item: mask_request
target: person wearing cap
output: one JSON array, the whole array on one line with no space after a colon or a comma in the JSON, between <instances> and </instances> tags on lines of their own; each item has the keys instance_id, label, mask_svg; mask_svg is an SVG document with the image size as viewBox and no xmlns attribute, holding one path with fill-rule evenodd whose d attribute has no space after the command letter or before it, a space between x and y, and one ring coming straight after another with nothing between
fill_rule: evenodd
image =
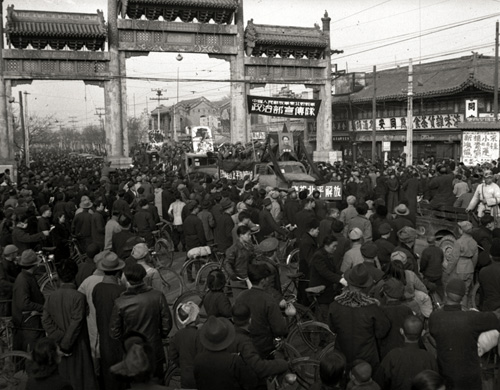
<instances>
[{"instance_id":1,"label":"person wearing cap","mask_svg":"<svg viewBox=\"0 0 500 390\"><path fill-rule=\"evenodd\" d=\"M351 367L355 359L362 359L368 362L376 371L380 361L377 344L377 340L384 338L390 330L390 322L379 306L379 301L368 296L367 293L373 285L373 280L364 264L359 264L344 273L344 278L347 283L346 291L336 297L329 307L328 324L333 332L337 334L336 342L339 348L346 356L347 366Z\"/></svg>"},{"instance_id":2,"label":"person wearing cap","mask_svg":"<svg viewBox=\"0 0 500 390\"><path fill-rule=\"evenodd\" d=\"M381 224L378 228L378 232L381 236L373 242L377 245L378 251L378 258L380 263L382 267L390 262L390 258L391 254L394 250L395 246L389 239L391 235L392 229L389 223L386 222Z\"/></svg>"},{"instance_id":3,"label":"person wearing cap","mask_svg":"<svg viewBox=\"0 0 500 390\"><path fill-rule=\"evenodd\" d=\"M450 278L457 278L463 280L466 286L466 293L463 302L464 307L468 307L469 293L472 285L474 272L478 258L478 247L476 242L471 235L473 227L472 223L465 221L458 222L460 236L455 242L443 274L445 284Z\"/></svg>"},{"instance_id":4,"label":"person wearing cap","mask_svg":"<svg viewBox=\"0 0 500 390\"><path fill-rule=\"evenodd\" d=\"M133 216L132 223L138 235L143 238L151 248L154 244L154 238L152 233L156 228L156 224L151 213L149 209L149 202L143 198L138 201L137 207L138 206L137 210Z\"/></svg>"},{"instance_id":5,"label":"person wearing cap","mask_svg":"<svg viewBox=\"0 0 500 390\"><path fill-rule=\"evenodd\" d=\"M154 289L158 291L163 291L163 284L162 279L158 270L150 265L153 263L146 243L142 242L134 245L131 253L131 257L136 263L141 265L146 271L146 276L144 280L145 285Z\"/></svg>"},{"instance_id":6,"label":"person wearing cap","mask_svg":"<svg viewBox=\"0 0 500 390\"><path fill-rule=\"evenodd\" d=\"M386 181L385 181L387 189L387 195L386 204L389 211L391 212L400 202L399 196L400 184L399 180L394 169L389 169L387 173Z\"/></svg>"},{"instance_id":7,"label":"person wearing cap","mask_svg":"<svg viewBox=\"0 0 500 390\"><path fill-rule=\"evenodd\" d=\"M242 290L246 288L246 284L244 281L248 276L248 266L251 260L255 255L255 249L253 243L251 231L248 226L243 225L238 227L236 232L238 239L226 251L225 268L230 279L230 285L232 286L233 294L235 298Z\"/></svg>"},{"instance_id":8,"label":"person wearing cap","mask_svg":"<svg viewBox=\"0 0 500 390\"><path fill-rule=\"evenodd\" d=\"M378 249L377 245L370 241L364 242L361 246L360 250L363 257L363 262L367 268L368 271L372 277L375 283L382 279L384 273L381 268L378 258Z\"/></svg>"},{"instance_id":9,"label":"person wearing cap","mask_svg":"<svg viewBox=\"0 0 500 390\"><path fill-rule=\"evenodd\" d=\"M93 207L93 203L87 198L80 203L80 208L82 211L76 214L72 222L71 229L72 234L77 238L79 244L81 249L85 250L88 245L92 242L92 219L91 208Z\"/></svg>"},{"instance_id":10,"label":"person wearing cap","mask_svg":"<svg viewBox=\"0 0 500 390\"><path fill-rule=\"evenodd\" d=\"M319 234L319 223L317 219L311 219L306 227L306 231L299 240L298 249L299 247L299 260L298 271L304 275L304 277L298 281L297 301L300 303L307 306L309 305L309 299L305 291L308 286L308 281L310 274L310 263L314 254L318 249L317 238Z\"/></svg>"},{"instance_id":11,"label":"person wearing cap","mask_svg":"<svg viewBox=\"0 0 500 390\"><path fill-rule=\"evenodd\" d=\"M301 206L299 201L297 192L296 188L293 187L288 190L288 195L284 202L283 211L283 223L286 225L290 224L291 225L296 225L296 217L297 213L301 210Z\"/></svg>"},{"instance_id":12,"label":"person wearing cap","mask_svg":"<svg viewBox=\"0 0 500 390\"><path fill-rule=\"evenodd\" d=\"M49 206L47 205L42 205L39 210L40 218L38 218L37 225L37 232L50 231L51 227L51 222L52 212ZM50 246L52 245L52 241L49 235L49 238L44 239L44 246Z\"/></svg>"},{"instance_id":13,"label":"person wearing cap","mask_svg":"<svg viewBox=\"0 0 500 390\"><path fill-rule=\"evenodd\" d=\"M47 336L55 340L64 356L59 367L75 390L97 389L98 385L93 365L89 341L89 335L86 328L86 317L87 309L85 295L76 290L75 279L78 269L76 263L71 261L65 261L58 270L58 275L61 283L58 289L51 293L47 298L43 309L42 324Z\"/></svg>"},{"instance_id":14,"label":"person wearing cap","mask_svg":"<svg viewBox=\"0 0 500 390\"><path fill-rule=\"evenodd\" d=\"M466 286L464 281L460 279L451 279L445 287L445 304L442 310L434 311L430 316L428 324L430 334L435 341L439 371L446 381L446 387L456 390L482 390L482 373L478 351L478 341L480 333L495 329L500 331L499 311L491 312L468 311L463 309L461 303L466 293Z\"/></svg>"},{"instance_id":15,"label":"person wearing cap","mask_svg":"<svg viewBox=\"0 0 500 390\"><path fill-rule=\"evenodd\" d=\"M351 248L344 254L341 266L341 272L343 273L357 265L364 262L364 259L361 253L361 248L363 236L363 232L358 228L354 228L348 233L348 237L351 242Z\"/></svg>"},{"instance_id":16,"label":"person wearing cap","mask_svg":"<svg viewBox=\"0 0 500 390\"><path fill-rule=\"evenodd\" d=\"M317 218L314 210L315 206L315 201L313 197L309 197L304 200L303 205L303 209L297 213L295 218L297 227L295 231L295 237L299 240L307 233L308 227L312 222L313 220L317 220Z\"/></svg>"},{"instance_id":17,"label":"person wearing cap","mask_svg":"<svg viewBox=\"0 0 500 390\"><path fill-rule=\"evenodd\" d=\"M129 256L132 249L132 247L127 245L128 241L138 237L138 236L131 231L132 221L132 217L126 214L122 214L118 216L117 221L119 225L121 230L117 232L112 235L112 246L111 251L117 254L119 258L125 259Z\"/></svg>"},{"instance_id":18,"label":"person wearing cap","mask_svg":"<svg viewBox=\"0 0 500 390\"><path fill-rule=\"evenodd\" d=\"M218 203L221 209L221 213L214 216L216 220L216 225L214 231L214 240L217 245L217 251L225 252L233 243L232 230L234 227L234 223L231 217L234 209L233 202L229 198L225 197Z\"/></svg>"},{"instance_id":19,"label":"person wearing cap","mask_svg":"<svg viewBox=\"0 0 500 390\"><path fill-rule=\"evenodd\" d=\"M415 224L411 221L410 216L410 211L406 204L400 203L394 210L394 218L389 222L392 228L393 233L395 234L401 230L402 228L407 227L415 228ZM395 236L394 238L398 239Z\"/></svg>"},{"instance_id":20,"label":"person wearing cap","mask_svg":"<svg viewBox=\"0 0 500 390\"><path fill-rule=\"evenodd\" d=\"M380 287L380 294L376 293L374 294L381 302L381 308L391 323L391 328L388 334L384 338L380 340L379 347L381 360L393 349L404 346L404 339L400 331L406 318L414 313L404 300L405 287L402 281L393 277L388 277L372 289L375 290Z\"/></svg>"},{"instance_id":21,"label":"person wearing cap","mask_svg":"<svg viewBox=\"0 0 500 390\"><path fill-rule=\"evenodd\" d=\"M227 351L240 355L247 366L255 375L260 386L255 388L267 388L266 381L268 377L282 374L288 370L288 363L286 360L277 358L269 360L260 357L252 341L249 330L250 326L251 312L249 307L246 304L238 303L233 306L231 313L235 331L235 339Z\"/></svg>"},{"instance_id":22,"label":"person wearing cap","mask_svg":"<svg viewBox=\"0 0 500 390\"><path fill-rule=\"evenodd\" d=\"M183 326L170 340L168 348L168 357L180 370L180 387L184 389L192 389L196 388L196 382L194 376L194 363L197 353L203 350L198 335L198 319L200 308L192 300L178 306L178 312L173 314L177 316L178 322Z\"/></svg>"},{"instance_id":23,"label":"person wearing cap","mask_svg":"<svg viewBox=\"0 0 500 390\"><path fill-rule=\"evenodd\" d=\"M288 231L277 224L271 213L272 202L270 198L265 198L262 203L262 208L259 214L259 223L260 231L256 235L259 242L266 238L276 233L283 236L288 236Z\"/></svg>"},{"instance_id":24,"label":"person wearing cap","mask_svg":"<svg viewBox=\"0 0 500 390\"><path fill-rule=\"evenodd\" d=\"M92 215L91 225L91 229L92 241L99 246L100 250L104 250L105 234L105 230L106 220L108 217L105 211L106 203L105 205L106 200L101 197L96 200L95 205L95 211Z\"/></svg>"},{"instance_id":25,"label":"person wearing cap","mask_svg":"<svg viewBox=\"0 0 500 390\"><path fill-rule=\"evenodd\" d=\"M402 337L404 341L403 345L397 347L391 350L383 359L379 368L374 376L374 380L379 384L382 389L394 390L399 389L410 389L413 378L419 373L425 370L439 371L436 359L430 352L424 349L420 348L419 343L424 329L424 325L421 319L416 316L410 314L405 318L403 323L395 329Z\"/></svg>"},{"instance_id":26,"label":"person wearing cap","mask_svg":"<svg viewBox=\"0 0 500 390\"><path fill-rule=\"evenodd\" d=\"M13 245L7 245L4 249L0 264L0 316L7 317L12 315L12 305L11 303L14 283L21 270L17 263L18 248Z\"/></svg>"},{"instance_id":27,"label":"person wearing cap","mask_svg":"<svg viewBox=\"0 0 500 390\"><path fill-rule=\"evenodd\" d=\"M440 299L444 299L444 289L442 281L444 254L443 250L438 246L436 244L436 240L435 236L428 236L427 241L428 245L422 252L420 260L420 272L429 290L434 291L439 295Z\"/></svg>"},{"instance_id":28,"label":"person wearing cap","mask_svg":"<svg viewBox=\"0 0 500 390\"><path fill-rule=\"evenodd\" d=\"M177 191L175 194L175 201L171 203L168 209L168 213L169 217L173 220L173 227L172 238L174 245L175 251L179 251L179 243L182 243L183 250L185 245L183 229L182 211L186 204L182 200L181 194Z\"/></svg>"},{"instance_id":29,"label":"person wearing cap","mask_svg":"<svg viewBox=\"0 0 500 390\"><path fill-rule=\"evenodd\" d=\"M19 265L22 269L14 282L12 300L12 321L14 326L13 333L14 337L13 344L13 349L27 351L33 350L34 345L37 340L45 335L41 323L41 316L45 299L39 288L34 272L40 262L35 252L31 248L22 252Z\"/></svg>"},{"instance_id":30,"label":"person wearing cap","mask_svg":"<svg viewBox=\"0 0 500 390\"><path fill-rule=\"evenodd\" d=\"M162 340L167 338L172 328L172 317L165 297L163 293L145 285L144 280L146 272L142 266L138 264L132 264L125 267L124 272L127 283L127 290L119 297L115 301L111 316L110 325L110 336L115 339L122 340L127 333L133 330L140 331L150 342L154 350L155 361L156 369L155 373L158 378L162 378L164 374L163 366L166 362Z\"/></svg>"},{"instance_id":31,"label":"person wearing cap","mask_svg":"<svg viewBox=\"0 0 500 390\"><path fill-rule=\"evenodd\" d=\"M491 245L488 253L491 259L491 263L479 271L478 280L480 287L481 300L479 304L479 309L482 311L493 311L500 308L500 238L494 238Z\"/></svg>"},{"instance_id":32,"label":"person wearing cap","mask_svg":"<svg viewBox=\"0 0 500 390\"><path fill-rule=\"evenodd\" d=\"M340 215L339 219L344 225L344 226L353 218L358 214L355 207L356 203L356 197L350 194L347 198L347 208L343 209L340 213Z\"/></svg>"},{"instance_id":33,"label":"person wearing cap","mask_svg":"<svg viewBox=\"0 0 500 390\"><path fill-rule=\"evenodd\" d=\"M399 243L393 251L399 251L405 253L407 260L405 264L405 269L410 270L417 274L419 273L419 269L417 260L418 256L415 252L415 244L417 236L417 233L415 229L411 227L406 226L397 232Z\"/></svg>"},{"instance_id":34,"label":"person wearing cap","mask_svg":"<svg viewBox=\"0 0 500 390\"><path fill-rule=\"evenodd\" d=\"M200 207L197 201L193 201L186 206L189 211L189 215L184 219L183 224L183 230L185 239L186 251L198 247L206 245L206 240L204 227L202 222L198 215Z\"/></svg>"},{"instance_id":35,"label":"person wearing cap","mask_svg":"<svg viewBox=\"0 0 500 390\"><path fill-rule=\"evenodd\" d=\"M200 329L198 333L200 342L205 349L196 355L194 362L194 375L197 390L230 389L237 389L254 388L256 384L255 376L248 368L243 361L242 357L236 354L230 353L228 349L235 340L235 330L233 325L227 318L217 318L211 315L207 321Z\"/></svg>"},{"instance_id":36,"label":"person wearing cap","mask_svg":"<svg viewBox=\"0 0 500 390\"><path fill-rule=\"evenodd\" d=\"M318 245L322 246L324 238L333 233L333 224L340 221L338 220L339 216L339 210L333 207L328 209L326 213L326 217L320 220L319 226Z\"/></svg>"},{"instance_id":37,"label":"person wearing cap","mask_svg":"<svg viewBox=\"0 0 500 390\"><path fill-rule=\"evenodd\" d=\"M366 216L368 210L368 206L364 203L360 203L355 206L357 215L351 218L347 223L345 230L346 236L348 235L348 232L355 228L359 228L363 233L363 238L364 242L372 241L372 227L371 223Z\"/></svg>"},{"instance_id":38,"label":"person wearing cap","mask_svg":"<svg viewBox=\"0 0 500 390\"><path fill-rule=\"evenodd\" d=\"M495 225L498 225L499 212L500 194L500 188L497 184L493 182L493 175L490 170L486 170L483 175L484 179L484 182L478 185L470 202L466 209L466 212L473 211L477 208L477 214L480 219L485 213L489 212L495 219Z\"/></svg>"},{"instance_id":39,"label":"person wearing cap","mask_svg":"<svg viewBox=\"0 0 500 390\"><path fill-rule=\"evenodd\" d=\"M214 236L215 220L213 213L211 211L212 203L208 200L203 200L201 204L201 209L197 216L201 221L203 225L204 232L207 245L213 244L214 240Z\"/></svg>"},{"instance_id":40,"label":"person wearing cap","mask_svg":"<svg viewBox=\"0 0 500 390\"><path fill-rule=\"evenodd\" d=\"M274 348L273 341L276 337L282 337L287 335L288 331L287 323L281 312L278 302L273 296L266 291L267 287L273 283L271 270L264 264L250 264L248 267L248 278L252 285L250 289L244 290L236 299L235 304L244 303L250 308L251 314L251 321L249 329L251 337L257 350L262 358L267 358Z\"/></svg>"},{"instance_id":41,"label":"person wearing cap","mask_svg":"<svg viewBox=\"0 0 500 390\"><path fill-rule=\"evenodd\" d=\"M127 289L120 282L125 263L119 259L112 256L106 258L105 262L99 261L97 264L98 270L104 274L102 281L96 284L91 293L92 301L95 311L95 315L98 338L98 356L100 356L99 367L99 371L105 388L121 390L125 388L124 384L117 380L115 376L111 374L109 370L111 366L119 362L122 356L123 348L120 342L112 338L109 334L111 315L115 300Z\"/></svg>"}]
</instances>

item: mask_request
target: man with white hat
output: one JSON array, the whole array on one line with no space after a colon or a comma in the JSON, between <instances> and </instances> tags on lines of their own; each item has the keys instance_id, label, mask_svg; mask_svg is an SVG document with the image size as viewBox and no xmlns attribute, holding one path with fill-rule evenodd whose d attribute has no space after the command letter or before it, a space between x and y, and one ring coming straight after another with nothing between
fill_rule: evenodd
<instances>
[{"instance_id":1,"label":"man with white hat","mask_svg":"<svg viewBox=\"0 0 500 390\"><path fill-rule=\"evenodd\" d=\"M344 254L343 261L341 267L341 272L343 273L348 270L359 264L363 263L364 259L361 250L361 246L363 242L363 233L360 229L356 227L348 232L348 237L351 241L352 247Z\"/></svg>"},{"instance_id":2,"label":"man with white hat","mask_svg":"<svg viewBox=\"0 0 500 390\"><path fill-rule=\"evenodd\" d=\"M460 279L464 281L466 287L466 291L462 303L464 307L468 307L468 297L473 280L473 276L478 257L478 247L476 241L472 238L471 233L473 229L473 224L465 220L458 223L459 227L460 237L456 240L449 260L444 272L443 278L445 283L452 278Z\"/></svg>"}]
</instances>

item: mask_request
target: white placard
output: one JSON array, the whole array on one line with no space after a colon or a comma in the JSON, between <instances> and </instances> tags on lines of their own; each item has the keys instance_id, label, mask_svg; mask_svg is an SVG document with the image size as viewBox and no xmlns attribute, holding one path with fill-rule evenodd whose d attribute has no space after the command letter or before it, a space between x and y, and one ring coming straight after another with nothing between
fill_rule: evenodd
<instances>
[{"instance_id":1,"label":"white placard","mask_svg":"<svg viewBox=\"0 0 500 390\"><path fill-rule=\"evenodd\" d=\"M485 163L499 158L500 138L500 131L464 131L462 135L462 161L467 166Z\"/></svg>"}]
</instances>

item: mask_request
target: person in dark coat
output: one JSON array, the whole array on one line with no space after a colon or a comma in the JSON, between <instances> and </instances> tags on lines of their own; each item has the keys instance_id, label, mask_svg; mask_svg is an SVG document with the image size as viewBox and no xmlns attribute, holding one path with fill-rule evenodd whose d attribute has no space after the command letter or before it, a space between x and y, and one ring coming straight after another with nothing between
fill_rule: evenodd
<instances>
[{"instance_id":1,"label":"person in dark coat","mask_svg":"<svg viewBox=\"0 0 500 390\"><path fill-rule=\"evenodd\" d=\"M398 179L395 175L395 173L392 169L388 174L390 176L386 180L386 185L388 190L387 201L387 207L390 212L399 204L399 190L400 184Z\"/></svg>"},{"instance_id":2,"label":"person in dark coat","mask_svg":"<svg viewBox=\"0 0 500 390\"><path fill-rule=\"evenodd\" d=\"M265 289L272 282L271 278L272 274L271 270L264 264L251 264L248 268L248 275L249 279L252 284L252 288L244 291L238 296L235 303L241 303L245 304L250 308L251 314L251 323L249 329L251 337L257 350L262 358L267 358L274 348L273 342L274 338L286 336L288 332L287 324L285 319L282 315L278 303Z\"/></svg>"},{"instance_id":3,"label":"person in dark coat","mask_svg":"<svg viewBox=\"0 0 500 390\"><path fill-rule=\"evenodd\" d=\"M223 317L227 318L231 318L231 310L232 306L230 301L224 291L226 284L226 279L224 273L218 269L214 269L207 276L207 286L209 291L205 295L203 301L203 306L205 309L207 316Z\"/></svg>"},{"instance_id":4,"label":"person in dark coat","mask_svg":"<svg viewBox=\"0 0 500 390\"><path fill-rule=\"evenodd\" d=\"M382 204L377 204L376 207L374 202L375 213L370 216L369 219L372 225L372 238L374 242L379 239L381 235L380 230L379 232L380 227L384 224L390 224L390 222L393 218L391 217L393 216L388 214L388 211L386 206Z\"/></svg>"},{"instance_id":5,"label":"person in dark coat","mask_svg":"<svg viewBox=\"0 0 500 390\"><path fill-rule=\"evenodd\" d=\"M17 223L12 232L12 244L18 248L20 253L24 252L27 249L31 249L32 246L36 244L41 244L45 238L49 235L49 231L44 231L37 233L33 234L29 234L26 230L28 225L27 222L28 218L25 214L19 217L19 218Z\"/></svg>"},{"instance_id":6,"label":"person in dark coat","mask_svg":"<svg viewBox=\"0 0 500 390\"><path fill-rule=\"evenodd\" d=\"M118 217L118 222L121 228L121 231L113 234L112 241L112 252L116 253L119 258L123 259L127 258L130 254L130 252L127 254L125 249L127 241L132 238L137 237L135 234L130 231L132 220L130 216L123 214ZM131 252L132 247L128 248Z\"/></svg>"},{"instance_id":7,"label":"person in dark coat","mask_svg":"<svg viewBox=\"0 0 500 390\"><path fill-rule=\"evenodd\" d=\"M13 291L13 286L17 277L22 269L17 264L18 249L13 245L7 245L4 249L0 264L0 302L0 316L4 317L8 317L12 316L12 303L11 303Z\"/></svg>"},{"instance_id":8,"label":"person in dark coat","mask_svg":"<svg viewBox=\"0 0 500 390\"><path fill-rule=\"evenodd\" d=\"M364 264L359 264L344 273L344 277L348 285L347 290L335 298L329 308L328 323L332 331L337 334L336 346L345 354L349 370L355 359L362 359L369 363L375 371L379 367L380 358L377 348L377 341L385 337L390 329L390 321L380 308L378 300L369 297L365 292L373 286L373 281Z\"/></svg>"},{"instance_id":9,"label":"person in dark coat","mask_svg":"<svg viewBox=\"0 0 500 390\"><path fill-rule=\"evenodd\" d=\"M446 380L446 388L451 388L455 390L482 390L480 359L478 355L478 337L483 332L495 329L500 331L500 322L495 313L489 312L462 311L461 302L466 291L465 281L458 279L451 279L445 288L446 300L443 310L434 311L429 318L429 331L436 343L439 372Z\"/></svg>"},{"instance_id":10,"label":"person in dark coat","mask_svg":"<svg viewBox=\"0 0 500 390\"><path fill-rule=\"evenodd\" d=\"M427 370L439 371L435 357L429 352L419 347L420 336L424 328L422 320L415 316L410 314L397 329L405 340L402 346L392 349L383 359L379 368L374 377L375 381L379 384L382 389L393 390L397 390L410 389L413 378L422 371Z\"/></svg>"},{"instance_id":11,"label":"person in dark coat","mask_svg":"<svg viewBox=\"0 0 500 390\"><path fill-rule=\"evenodd\" d=\"M305 234L303 234L299 241L299 264L298 271L304 274L305 280L299 280L298 284L297 299L299 303L308 306L308 302L309 300L305 291L308 286L308 281L310 274L310 263L314 254L318 250L318 245L316 240L319 234L319 222L315 219L311 219L307 225Z\"/></svg>"},{"instance_id":12,"label":"person in dark coat","mask_svg":"<svg viewBox=\"0 0 500 390\"><path fill-rule=\"evenodd\" d=\"M150 248L154 245L154 240L152 232L156 229L156 225L154 221L153 217L149 209L149 204L147 200L143 198L139 200L138 205L138 209L133 217L133 225L136 230L138 235L143 238Z\"/></svg>"},{"instance_id":13,"label":"person in dark coat","mask_svg":"<svg viewBox=\"0 0 500 390\"><path fill-rule=\"evenodd\" d=\"M419 176L418 172L416 172L403 183L402 188L404 192L405 198L408 204L409 212L410 210L409 218L415 226L417 214L417 197L420 193L419 182Z\"/></svg>"},{"instance_id":14,"label":"person in dark coat","mask_svg":"<svg viewBox=\"0 0 500 390\"><path fill-rule=\"evenodd\" d=\"M325 286L325 290L316 298L320 306L320 313L317 313L318 319L324 322L327 320L328 306L340 292L342 287L340 283L342 276L340 269L340 262L336 262L334 256L337 246L337 241L334 235L330 235L325 238L323 247L315 252L311 260L309 278L309 287Z\"/></svg>"},{"instance_id":15,"label":"person in dark coat","mask_svg":"<svg viewBox=\"0 0 500 390\"><path fill-rule=\"evenodd\" d=\"M29 249L22 252L19 264L22 269L21 273L16 278L13 289L12 306L12 320L14 327L13 331L14 335L13 346L15 350L21 350L26 351L33 350L36 341L45 335L41 322L41 317L45 300L44 296L41 292L36 279L33 274L39 263L36 253L33 250Z\"/></svg>"},{"instance_id":16,"label":"person in dark coat","mask_svg":"<svg viewBox=\"0 0 500 390\"><path fill-rule=\"evenodd\" d=\"M56 342L52 338L45 337L37 341L32 352L32 360L27 364L28 380L26 384L25 390L72 390L74 389L70 383L59 374L58 366L61 360Z\"/></svg>"},{"instance_id":17,"label":"person in dark coat","mask_svg":"<svg viewBox=\"0 0 500 390\"><path fill-rule=\"evenodd\" d=\"M443 206L452 206L454 202L456 197L453 193L453 181L455 177L453 173L447 173L447 168L443 166L439 168L439 175L431 179L429 183L429 190L435 190L434 194L430 202L431 207L434 209L438 209Z\"/></svg>"},{"instance_id":18,"label":"person in dark coat","mask_svg":"<svg viewBox=\"0 0 500 390\"><path fill-rule=\"evenodd\" d=\"M379 231L381 235L374 243L378 248L378 253L377 257L382 267L390 262L390 257L395 248L395 245L389 241L390 236L392 231L392 229L389 223L385 223L379 226Z\"/></svg>"},{"instance_id":19,"label":"person in dark coat","mask_svg":"<svg viewBox=\"0 0 500 390\"><path fill-rule=\"evenodd\" d=\"M408 306L403 304L405 286L401 281L395 278L389 278L383 282L382 291L382 299L384 302L380 307L390 321L391 323L391 328L388 334L384 338L380 340L379 346L381 359L383 359L392 349L404 346L404 338L400 331L403 326L405 319L409 316L413 314L413 312Z\"/></svg>"},{"instance_id":20,"label":"person in dark coat","mask_svg":"<svg viewBox=\"0 0 500 390\"><path fill-rule=\"evenodd\" d=\"M444 299L444 289L442 279L444 254L442 249L434 244L436 240L434 236L431 236L427 238L429 246L422 251L420 262L420 271L428 288L432 291L436 291L441 299Z\"/></svg>"},{"instance_id":21,"label":"person in dark coat","mask_svg":"<svg viewBox=\"0 0 500 390\"><path fill-rule=\"evenodd\" d=\"M495 238L492 242L489 252L492 260L491 264L482 268L479 272L478 281L480 285L480 294L481 300L479 304L479 309L482 311L493 311L500 308L500 238Z\"/></svg>"},{"instance_id":22,"label":"person in dark coat","mask_svg":"<svg viewBox=\"0 0 500 390\"><path fill-rule=\"evenodd\" d=\"M298 199L296 189L292 187L288 192L288 195L284 203L283 212L283 222L286 226L288 224L292 225L296 225L296 214L300 211L301 207L300 203Z\"/></svg>"},{"instance_id":23,"label":"person in dark coat","mask_svg":"<svg viewBox=\"0 0 500 390\"><path fill-rule=\"evenodd\" d=\"M76 285L79 287L85 279L93 274L96 269L96 264L94 261L95 256L100 252L101 252L99 247L97 244L91 243L87 248L86 252L85 257L79 265L78 263L78 272L75 278Z\"/></svg>"},{"instance_id":24,"label":"person in dark coat","mask_svg":"<svg viewBox=\"0 0 500 390\"><path fill-rule=\"evenodd\" d=\"M396 215L394 219L389 222L392 228L392 234L391 241L396 242L397 238L395 235L404 227L408 227L415 228L414 223L410 220L409 215L410 217L410 211L408 207L404 204L400 204L393 210Z\"/></svg>"},{"instance_id":25,"label":"person in dark coat","mask_svg":"<svg viewBox=\"0 0 500 390\"><path fill-rule=\"evenodd\" d=\"M234 222L231 216L232 212L234 208L233 203L229 199L225 198L219 204L222 210L222 213L213 213L216 220L216 225L214 229L214 241L217 246L217 250L221 252L225 252L233 243L232 231L234 227Z\"/></svg>"},{"instance_id":26,"label":"person in dark coat","mask_svg":"<svg viewBox=\"0 0 500 390\"><path fill-rule=\"evenodd\" d=\"M206 245L206 241L204 227L202 222L197 215L200 210L200 208L197 202L190 202L186 206L190 212L188 216L183 220L183 227L187 251L194 248Z\"/></svg>"},{"instance_id":27,"label":"person in dark coat","mask_svg":"<svg viewBox=\"0 0 500 390\"><path fill-rule=\"evenodd\" d=\"M168 351L169 360L173 362L180 370L181 374L181 388L186 389L192 389L196 388L196 383L194 375L194 362L197 355L203 348L199 340L197 322L200 309L194 302L190 301L178 307L178 312L174 313L182 327L170 340Z\"/></svg>"},{"instance_id":28,"label":"person in dark coat","mask_svg":"<svg viewBox=\"0 0 500 390\"><path fill-rule=\"evenodd\" d=\"M134 264L125 266L124 273L129 285L127 289L120 297L116 299L112 312L110 323L110 334L112 338L122 340L127 333L133 330L144 334L151 344L154 349L156 371L155 373L158 378L163 378L163 366L166 361L164 352L162 339L167 338L172 328L172 317L165 297L162 292L154 290L150 287L145 286L144 281L146 274L144 267L139 264ZM110 266L117 266L110 263Z\"/></svg>"},{"instance_id":29,"label":"person in dark coat","mask_svg":"<svg viewBox=\"0 0 500 390\"><path fill-rule=\"evenodd\" d=\"M72 222L71 230L73 235L75 235L79 243L81 249L85 251L88 244L92 243L92 214L89 212L93 204L90 200L85 200L79 204L82 211L76 214Z\"/></svg>"},{"instance_id":30,"label":"person in dark coat","mask_svg":"<svg viewBox=\"0 0 500 390\"><path fill-rule=\"evenodd\" d=\"M205 350L197 355L194 362L194 375L197 390L211 390L230 389L234 390L245 389L253 389L256 384L255 378L252 372L248 369L239 355L230 353L228 349L234 341L235 337L235 330L233 325L228 319L211 316L203 326L199 329L199 338L201 343Z\"/></svg>"},{"instance_id":31,"label":"person in dark coat","mask_svg":"<svg viewBox=\"0 0 500 390\"><path fill-rule=\"evenodd\" d=\"M104 249L105 227L106 224L104 212L105 208L105 204L101 198L100 200L96 201L96 210L92 215L91 224L91 228L92 242L98 245L101 251Z\"/></svg>"},{"instance_id":32,"label":"person in dark coat","mask_svg":"<svg viewBox=\"0 0 500 390\"><path fill-rule=\"evenodd\" d=\"M54 213L54 222L55 220L54 228L50 231L50 235L52 239L52 242L55 247L54 254L54 258L57 263L70 258L70 250L69 241L71 234L70 230L67 223L67 217L64 211L59 211Z\"/></svg>"},{"instance_id":33,"label":"person in dark coat","mask_svg":"<svg viewBox=\"0 0 500 390\"><path fill-rule=\"evenodd\" d=\"M256 234L257 240L261 241L270 236L274 233L277 233L283 236L287 236L288 232L286 229L282 228L278 224L274 219L270 211L272 207L272 200L266 197L263 201L262 209L259 213L259 221L260 231Z\"/></svg>"},{"instance_id":34,"label":"person in dark coat","mask_svg":"<svg viewBox=\"0 0 500 390\"><path fill-rule=\"evenodd\" d=\"M494 228L494 218L489 214L484 214L480 219L480 226L474 229L473 230L471 235L477 243L480 248L477 266L479 269L489 264L491 261L489 253L493 238L492 231Z\"/></svg>"},{"instance_id":35,"label":"person in dark coat","mask_svg":"<svg viewBox=\"0 0 500 390\"><path fill-rule=\"evenodd\" d=\"M385 202L387 201L387 197L388 189L386 181L387 181L387 177L382 173L379 170L375 173L377 174L376 181L376 185L374 189L375 195L375 199L381 199Z\"/></svg>"},{"instance_id":36,"label":"person in dark coat","mask_svg":"<svg viewBox=\"0 0 500 390\"><path fill-rule=\"evenodd\" d=\"M304 205L303 209L296 214L296 222L297 228L295 231L295 236L299 241L305 233L306 234L308 227L313 220L318 220L314 211L315 203L314 198L309 197L304 200Z\"/></svg>"},{"instance_id":37,"label":"person in dark coat","mask_svg":"<svg viewBox=\"0 0 500 390\"><path fill-rule=\"evenodd\" d=\"M68 261L63 263L58 272L61 283L60 287L48 296L43 310L42 323L48 337L52 338L59 346L61 351L64 355L59 366L60 373L69 381L75 390L96 389L98 386L92 359L86 318L87 306L85 295L77 291L74 280L79 268L74 261Z\"/></svg>"},{"instance_id":38,"label":"person in dark coat","mask_svg":"<svg viewBox=\"0 0 500 390\"><path fill-rule=\"evenodd\" d=\"M96 284L92 292L92 301L95 308L97 329L99 337L100 365L99 363L100 375L105 389L114 389L119 390L125 388L125 384L119 380L110 372L110 368L121 360L124 352L122 345L118 340L111 338L109 331L110 328L111 316L115 301L126 289L124 285L120 285L120 280L124 266L124 262L120 262L114 267L106 267L106 263L98 262L99 269L105 273L101 283Z\"/></svg>"}]
</instances>

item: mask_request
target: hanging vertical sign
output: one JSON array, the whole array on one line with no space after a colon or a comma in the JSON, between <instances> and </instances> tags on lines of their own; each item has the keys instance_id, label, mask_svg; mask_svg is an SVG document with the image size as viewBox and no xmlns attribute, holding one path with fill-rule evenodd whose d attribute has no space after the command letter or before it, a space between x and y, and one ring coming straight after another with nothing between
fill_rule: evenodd
<instances>
[{"instance_id":1,"label":"hanging vertical sign","mask_svg":"<svg viewBox=\"0 0 500 390\"><path fill-rule=\"evenodd\" d=\"M469 100L466 100L466 104L465 105L466 109L465 116L467 118L477 118L478 116L478 103L477 99L471 100L473 99Z\"/></svg>"},{"instance_id":2,"label":"hanging vertical sign","mask_svg":"<svg viewBox=\"0 0 500 390\"><path fill-rule=\"evenodd\" d=\"M485 163L499 158L500 154L499 152L500 144L500 131L464 131L462 135L462 160L464 164L468 166Z\"/></svg>"}]
</instances>

